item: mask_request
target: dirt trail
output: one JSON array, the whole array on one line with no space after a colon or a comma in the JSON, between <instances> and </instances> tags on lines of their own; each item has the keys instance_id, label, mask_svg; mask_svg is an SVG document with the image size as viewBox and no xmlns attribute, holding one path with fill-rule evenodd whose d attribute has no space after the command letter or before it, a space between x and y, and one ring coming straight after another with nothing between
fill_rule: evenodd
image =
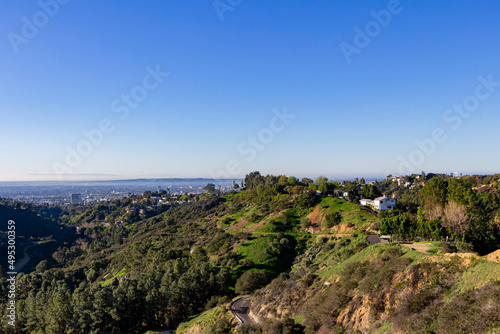
<instances>
[{"instance_id":1,"label":"dirt trail","mask_svg":"<svg viewBox=\"0 0 500 334\"><path fill-rule=\"evenodd\" d=\"M320 237L346 237L351 236L351 234L341 233L319 233L315 234L311 234L311 236Z\"/></svg>"},{"instance_id":2,"label":"dirt trail","mask_svg":"<svg viewBox=\"0 0 500 334\"><path fill-rule=\"evenodd\" d=\"M27 263L29 262L30 258L29 254L27 252L30 248L40 243L41 242L35 242L30 245L24 248L23 252L23 256L20 260L16 261L15 270L16 272L20 272Z\"/></svg>"}]
</instances>

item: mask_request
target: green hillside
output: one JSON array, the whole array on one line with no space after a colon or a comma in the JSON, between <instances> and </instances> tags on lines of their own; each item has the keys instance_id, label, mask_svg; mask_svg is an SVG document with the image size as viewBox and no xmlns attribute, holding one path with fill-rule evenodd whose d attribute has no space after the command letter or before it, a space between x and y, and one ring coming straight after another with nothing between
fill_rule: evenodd
<instances>
[{"instance_id":1,"label":"green hillside","mask_svg":"<svg viewBox=\"0 0 500 334\"><path fill-rule=\"evenodd\" d=\"M376 196L384 188L401 195L395 209L380 213L357 204L365 186L358 181L332 182L320 177L317 181L281 176L263 176L256 172L247 176L244 190L221 194L186 195L182 197L169 197L170 206L153 206L156 194L150 192L88 207L74 207L60 214L61 227L26 210L25 217L35 217L29 223L45 226L39 237L47 245L58 245L48 254L41 254L31 266L36 271L18 276L17 290L19 313L18 332L142 333L158 329L177 328L179 333L211 333L354 332L444 332L486 332L499 326L500 288L497 283L500 265L493 254L482 255L499 248L495 225L499 205L498 188L489 187L487 192L480 192L475 184L444 179L437 181L431 176L424 187L411 197L407 190L387 186L388 180L374 184L366 194ZM239 326L229 311L229 302L240 295L252 295L251 315L256 325ZM369 245L367 237L383 233L398 234L399 245ZM424 208L446 193L440 216L430 216ZM450 202L456 214L468 217L467 225L458 228L451 219ZM19 212L10 208L6 212L23 222ZM6 290L1 290L0 303L7 303ZM69 230L74 236L74 240L63 242ZM452 322L448 330L445 325L452 319L472 319ZM483 310L480 319L476 314L479 309ZM479 177L473 182L487 182ZM0 286L7 286L4 277ZM8 326L1 329L9 334Z\"/></svg>"},{"instance_id":2,"label":"green hillside","mask_svg":"<svg viewBox=\"0 0 500 334\"><path fill-rule=\"evenodd\" d=\"M66 243L69 244L75 240L74 229L69 228L62 226L51 220L39 216L34 212L29 209L20 206L16 208L6 204L0 204L0 250L3 254L7 254L7 233L10 220L14 221L16 240L16 260L20 261L24 255L24 249L29 247L28 254L30 258L26 265L22 268L23 272L29 272L35 269L36 264L43 260L47 259L51 265L55 265L56 263L51 256L58 248ZM1 256L0 265L5 269L7 266L7 256Z\"/></svg>"},{"instance_id":3,"label":"green hillside","mask_svg":"<svg viewBox=\"0 0 500 334\"><path fill-rule=\"evenodd\" d=\"M46 237L59 233L60 227L52 221L41 218L28 209L15 208L0 204L0 221L2 222L0 225L0 231L4 233L8 230L8 226L7 222L11 220L15 221L16 231L18 235L37 238Z\"/></svg>"}]
</instances>

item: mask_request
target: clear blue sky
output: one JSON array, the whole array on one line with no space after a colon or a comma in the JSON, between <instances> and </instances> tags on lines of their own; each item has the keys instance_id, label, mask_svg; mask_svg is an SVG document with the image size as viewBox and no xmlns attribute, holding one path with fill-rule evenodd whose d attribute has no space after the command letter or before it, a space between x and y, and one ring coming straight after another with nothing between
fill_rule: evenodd
<instances>
[{"instance_id":1,"label":"clear blue sky","mask_svg":"<svg viewBox=\"0 0 500 334\"><path fill-rule=\"evenodd\" d=\"M500 82L500 1L448 1L402 0L397 7L389 1L243 1L229 10L218 13L212 1L177 0L145 1L114 0L100 1L71 0L47 16L37 0L0 2L0 114L0 180L37 180L58 179L87 179L149 177L208 177L224 171L234 178L255 170L267 173L315 177L321 174L333 177L399 174L402 159L417 161L411 166L417 171L499 173L500 113L500 86L480 87L481 94L489 93L459 126L456 113L446 115L446 110L475 96L480 76ZM123 93L140 92L145 76L159 65L160 71L170 74L122 119L116 111ZM85 147L83 131L96 129L104 118L111 120L113 130L91 147L92 152L69 166L67 150ZM358 48L348 64L340 44L355 46L356 26L364 32L368 24L372 29L369 44ZM435 128L443 129L446 140L435 145L427 155L414 141L430 139ZM375 24L371 11L379 12L393 8L389 24ZM295 115L286 125L274 120L276 109ZM253 148L247 138L260 134L265 141L258 139L256 154L249 153ZM35 35L29 28L32 23L38 31ZM275 131L266 130L273 121Z\"/></svg>"}]
</instances>

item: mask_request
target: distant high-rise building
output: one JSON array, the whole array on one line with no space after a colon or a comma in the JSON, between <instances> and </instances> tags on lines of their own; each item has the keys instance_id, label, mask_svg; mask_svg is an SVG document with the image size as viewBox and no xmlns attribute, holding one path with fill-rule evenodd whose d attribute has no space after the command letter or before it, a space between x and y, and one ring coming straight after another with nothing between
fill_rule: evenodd
<instances>
[{"instance_id":1,"label":"distant high-rise building","mask_svg":"<svg viewBox=\"0 0 500 334\"><path fill-rule=\"evenodd\" d=\"M71 194L71 203L76 204L80 203L82 201L81 194L77 193L78 194Z\"/></svg>"}]
</instances>

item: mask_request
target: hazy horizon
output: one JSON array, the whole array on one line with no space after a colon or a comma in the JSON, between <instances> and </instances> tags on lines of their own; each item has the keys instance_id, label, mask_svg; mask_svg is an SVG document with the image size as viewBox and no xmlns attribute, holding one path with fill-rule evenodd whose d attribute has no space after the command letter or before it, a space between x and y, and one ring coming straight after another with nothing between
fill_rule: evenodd
<instances>
[{"instance_id":1,"label":"hazy horizon","mask_svg":"<svg viewBox=\"0 0 500 334\"><path fill-rule=\"evenodd\" d=\"M13 180L0 180L0 184L15 183L49 183L58 184L82 182L117 182L121 181L125 182L129 181L146 180L173 180L177 179L182 180L196 179L211 180L244 180L245 175L226 178L214 178L207 176L192 176L188 177L176 176L169 176L165 177L159 176L149 177L151 176L140 177L124 177L116 176L115 178L111 178L104 176L101 178L96 178L95 175L89 174L87 178L80 178L60 180L54 179ZM320 176L324 176L331 180L341 181L344 180L351 180L363 178L368 181L385 179L389 175L363 173L359 174L323 174L307 175L303 174L263 173L261 172L262 175L279 175L294 176L300 179L303 178L309 178L314 179ZM444 172L438 171L423 171L426 173L444 174L449 175L456 172L464 175L462 176L479 175L490 175L500 173L500 171L496 172L464 172L457 170ZM393 174L389 174L397 177L407 175ZM414 174L420 174L418 171Z\"/></svg>"}]
</instances>

